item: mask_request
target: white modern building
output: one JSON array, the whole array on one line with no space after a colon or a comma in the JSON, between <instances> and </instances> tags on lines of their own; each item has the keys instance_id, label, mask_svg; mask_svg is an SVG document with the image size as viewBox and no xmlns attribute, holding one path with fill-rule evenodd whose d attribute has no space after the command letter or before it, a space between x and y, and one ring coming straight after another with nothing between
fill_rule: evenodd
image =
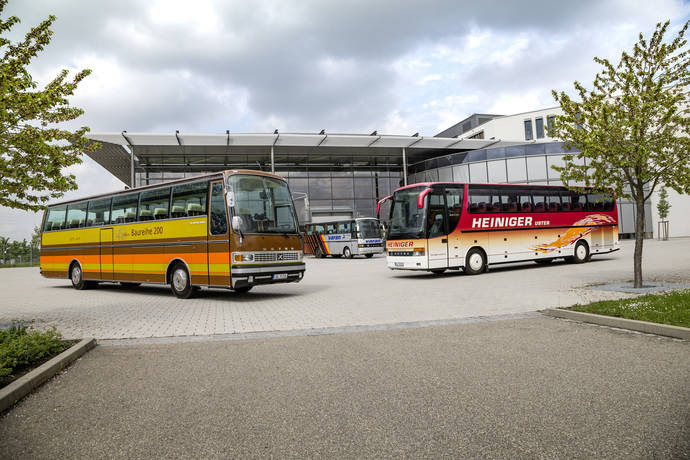
<instances>
[{"instance_id":1,"label":"white modern building","mask_svg":"<svg viewBox=\"0 0 690 460\"><path fill-rule=\"evenodd\" d=\"M563 113L559 106L511 115L474 114L441 132L438 136L465 139L498 140L502 143L531 144L534 147L523 147L525 154L525 172L522 171L521 160L516 160L516 153L506 159L505 175L499 155L499 148L487 154L491 159L486 159L486 165L480 164L484 159L468 163L468 175L472 169L475 173L471 180L480 181L516 183L561 184L558 173L549 166L562 164L563 152L559 150L563 144L557 139L549 136L549 129L555 117ZM680 194L668 188L668 202L671 206L668 218L670 236L690 236L690 196ZM619 200L619 215L621 226L621 237L632 237L635 211L633 203L626 200ZM646 237L657 236L659 218L656 207L660 188L657 189L646 207ZM411 165L418 172L414 179L421 179L419 166ZM516 152L522 148L516 144L511 150ZM440 176L446 176L446 172L440 172ZM545 171L542 162L547 166ZM482 156L475 153L476 158Z\"/></svg>"}]
</instances>

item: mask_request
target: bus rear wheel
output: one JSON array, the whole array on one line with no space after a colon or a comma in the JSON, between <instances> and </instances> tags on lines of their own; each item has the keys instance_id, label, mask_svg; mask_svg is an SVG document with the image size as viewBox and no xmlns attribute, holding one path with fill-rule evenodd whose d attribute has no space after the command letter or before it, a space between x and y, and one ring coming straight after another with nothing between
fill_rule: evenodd
<instances>
[{"instance_id":1,"label":"bus rear wheel","mask_svg":"<svg viewBox=\"0 0 690 460\"><path fill-rule=\"evenodd\" d=\"M368 253L370 254L365 254L365 257L368 258L372 258L374 254L372 253Z\"/></svg>"},{"instance_id":2,"label":"bus rear wheel","mask_svg":"<svg viewBox=\"0 0 690 460\"><path fill-rule=\"evenodd\" d=\"M343 251L343 256L348 259L351 259L352 257L352 253L349 247L345 247Z\"/></svg>"},{"instance_id":3,"label":"bus rear wheel","mask_svg":"<svg viewBox=\"0 0 690 460\"><path fill-rule=\"evenodd\" d=\"M171 289L174 295L179 298L186 299L192 297L194 291L189 274L186 268L183 264L179 263L173 268L170 281Z\"/></svg>"},{"instance_id":4,"label":"bus rear wheel","mask_svg":"<svg viewBox=\"0 0 690 460\"><path fill-rule=\"evenodd\" d=\"M588 246L585 241L578 241L575 247L573 256L567 259L570 262L577 264L583 263L589 260L590 255Z\"/></svg>"},{"instance_id":5,"label":"bus rear wheel","mask_svg":"<svg viewBox=\"0 0 690 460\"><path fill-rule=\"evenodd\" d=\"M466 260L464 269L464 273L470 275L474 275L478 274L482 272L486 269L486 258L483 251L477 248L473 248L467 253Z\"/></svg>"}]
</instances>

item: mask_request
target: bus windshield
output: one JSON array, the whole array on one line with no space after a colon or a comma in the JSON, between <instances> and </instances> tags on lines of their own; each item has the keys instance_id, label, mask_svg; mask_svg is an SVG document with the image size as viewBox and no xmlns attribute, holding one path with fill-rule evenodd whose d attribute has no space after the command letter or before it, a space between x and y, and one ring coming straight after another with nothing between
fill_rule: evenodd
<instances>
[{"instance_id":1,"label":"bus windshield","mask_svg":"<svg viewBox=\"0 0 690 460\"><path fill-rule=\"evenodd\" d=\"M380 229L378 220L374 219L367 219L365 220L358 220L357 225L359 234L359 238L380 238Z\"/></svg>"},{"instance_id":2,"label":"bus windshield","mask_svg":"<svg viewBox=\"0 0 690 460\"><path fill-rule=\"evenodd\" d=\"M232 192L234 202L230 207L232 216L239 216L242 221L241 230L246 233L297 233L297 221L293 203L286 183L281 180L264 176L235 174L228 178L228 192Z\"/></svg>"},{"instance_id":3,"label":"bus windshield","mask_svg":"<svg viewBox=\"0 0 690 460\"><path fill-rule=\"evenodd\" d=\"M425 227L426 205L421 209L418 208L418 202L419 194L427 187L415 187L398 191L393 196L390 214L390 226L388 236L389 239L402 238L421 238L425 237Z\"/></svg>"}]
</instances>

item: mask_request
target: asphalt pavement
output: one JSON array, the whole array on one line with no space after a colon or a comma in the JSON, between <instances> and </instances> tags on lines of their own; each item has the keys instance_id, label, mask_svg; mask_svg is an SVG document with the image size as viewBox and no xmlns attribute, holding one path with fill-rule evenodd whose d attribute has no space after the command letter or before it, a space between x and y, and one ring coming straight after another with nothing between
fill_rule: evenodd
<instances>
[{"instance_id":1,"label":"asphalt pavement","mask_svg":"<svg viewBox=\"0 0 690 460\"><path fill-rule=\"evenodd\" d=\"M683 341L539 316L525 318L420 328L327 335L184 343L99 346L0 418L1 458L151 458L305 457L616 458L687 458L690 454L690 344Z\"/></svg>"}]
</instances>

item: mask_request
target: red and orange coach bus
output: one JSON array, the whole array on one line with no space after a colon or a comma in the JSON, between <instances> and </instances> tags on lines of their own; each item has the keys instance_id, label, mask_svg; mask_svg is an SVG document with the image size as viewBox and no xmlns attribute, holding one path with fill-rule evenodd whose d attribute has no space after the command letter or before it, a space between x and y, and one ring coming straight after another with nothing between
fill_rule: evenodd
<instances>
[{"instance_id":1,"label":"red and orange coach bus","mask_svg":"<svg viewBox=\"0 0 690 460\"><path fill-rule=\"evenodd\" d=\"M590 193L577 193L560 186L438 183L419 183L397 189L392 196L381 201L392 199L387 240L387 261L389 269L410 270L423 270L440 273L448 269L462 269L469 274L477 274L486 270L489 265L533 260L538 263L548 263L560 257L577 264L588 261L591 255L608 253L619 249L616 201L609 195Z\"/></svg>"},{"instance_id":2,"label":"red and orange coach bus","mask_svg":"<svg viewBox=\"0 0 690 460\"><path fill-rule=\"evenodd\" d=\"M230 288L241 293L249 291L254 285L301 281L305 270L302 242L298 230L298 223L287 182L279 176L256 171L232 170L50 205L44 214L41 239L41 275L51 278L69 278L76 289L95 287L100 282L117 282L131 287L144 283L169 284L174 294L181 298L189 297L202 286Z\"/></svg>"}]
</instances>

